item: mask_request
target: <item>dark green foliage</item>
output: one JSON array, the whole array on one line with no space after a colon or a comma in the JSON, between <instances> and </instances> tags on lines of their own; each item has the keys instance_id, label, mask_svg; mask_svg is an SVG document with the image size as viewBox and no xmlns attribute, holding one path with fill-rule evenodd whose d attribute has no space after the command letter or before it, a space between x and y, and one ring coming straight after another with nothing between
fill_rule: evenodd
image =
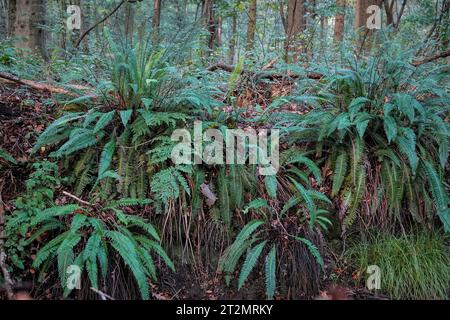
<instances>
[{"instance_id":1,"label":"dark green foliage","mask_svg":"<svg viewBox=\"0 0 450 320\"><path fill-rule=\"evenodd\" d=\"M68 268L73 265L78 266L83 272L87 272L92 287L98 288L100 280L104 281L108 271L108 260L113 258L115 253L120 257L133 274L143 299L149 299L149 290L147 278L156 279L157 273L153 257L158 255L174 271L173 264L159 243L160 238L154 226L142 217L125 213L121 207L143 206L152 202L148 200L128 199L124 198L102 207L93 206L84 208L76 204L57 205L54 200L54 189L60 185L60 180L57 175L58 168L55 164L48 162L34 164L35 171L27 182L27 194L15 201L16 209L8 219L6 225L6 233L8 237L6 247L12 262L23 270L28 248L39 237L43 237L47 240L39 249L33 262L32 267L40 270L42 278L56 262L61 287L67 296L71 291L67 286Z\"/></svg>"},{"instance_id":2,"label":"dark green foliage","mask_svg":"<svg viewBox=\"0 0 450 320\"><path fill-rule=\"evenodd\" d=\"M325 157L327 166L331 171L331 196L339 200L343 232L351 227L359 214L365 211L367 218L374 215L385 216L374 212L380 210L388 213L390 220L403 224L409 210L413 219L421 223L429 215L419 203L433 201L426 207L432 207L446 231L450 231L448 204L448 199L443 182L448 158L448 123L444 121L448 111L450 96L439 88L448 78L448 73L441 69L436 69L426 75L427 81L423 80L415 69L406 62L406 58L383 44L383 53L369 58L367 62L360 61L356 62L348 61L350 67L328 74L319 87L314 90L314 96L293 96L287 100L300 101L306 99L316 101L316 107L305 115L286 115L281 124L292 137L291 142L300 143L312 143L319 157ZM388 221L375 218L382 225L388 225ZM369 206L363 206L363 199L371 202ZM380 206L380 202L387 204Z\"/></svg>"}]
</instances>

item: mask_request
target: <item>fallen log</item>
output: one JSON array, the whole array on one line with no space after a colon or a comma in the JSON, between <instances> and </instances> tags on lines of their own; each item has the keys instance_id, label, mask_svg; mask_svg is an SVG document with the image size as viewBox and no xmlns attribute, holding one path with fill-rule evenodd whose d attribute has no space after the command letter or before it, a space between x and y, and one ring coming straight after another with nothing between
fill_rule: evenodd
<instances>
[{"instance_id":1,"label":"fallen log","mask_svg":"<svg viewBox=\"0 0 450 320\"><path fill-rule=\"evenodd\" d=\"M45 84L30 80L22 79L12 74L0 71L0 79L3 79L7 81L27 86L40 91L44 91L49 92L53 94L63 94L74 97L79 96L75 93L66 89L47 84ZM90 91L93 89L82 86L76 85L72 85L69 87L75 90Z\"/></svg>"}]
</instances>

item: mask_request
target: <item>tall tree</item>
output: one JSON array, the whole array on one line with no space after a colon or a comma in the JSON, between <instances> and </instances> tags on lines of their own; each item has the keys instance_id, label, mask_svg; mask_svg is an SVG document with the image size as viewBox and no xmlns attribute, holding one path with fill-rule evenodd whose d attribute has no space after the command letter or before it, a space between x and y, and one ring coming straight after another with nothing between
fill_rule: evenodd
<instances>
[{"instance_id":1,"label":"tall tree","mask_svg":"<svg viewBox=\"0 0 450 320\"><path fill-rule=\"evenodd\" d=\"M370 41L366 41L373 35L374 29L368 28L368 24L373 16L377 12L372 12L368 10L370 6L377 6L380 11L381 0L356 0L355 9L355 27L359 34L359 40L361 43L361 48L362 50L364 45L370 47Z\"/></svg>"},{"instance_id":2,"label":"tall tree","mask_svg":"<svg viewBox=\"0 0 450 320\"><path fill-rule=\"evenodd\" d=\"M306 27L306 23L305 12L306 14L305 5L305 0L288 0L288 8L286 26L286 33L287 37L286 44L286 51L287 53L293 49L297 52L300 50L299 45L297 39L300 34L305 31Z\"/></svg>"},{"instance_id":3,"label":"tall tree","mask_svg":"<svg viewBox=\"0 0 450 320\"><path fill-rule=\"evenodd\" d=\"M234 64L235 60L236 51L237 39L237 13L238 12L234 11L231 17L231 34L229 42L229 48L228 59L230 64Z\"/></svg>"},{"instance_id":4,"label":"tall tree","mask_svg":"<svg viewBox=\"0 0 450 320\"><path fill-rule=\"evenodd\" d=\"M8 27L7 23L8 15L8 11L7 4L6 0L0 0L0 39L5 38L7 37Z\"/></svg>"},{"instance_id":5,"label":"tall tree","mask_svg":"<svg viewBox=\"0 0 450 320\"><path fill-rule=\"evenodd\" d=\"M247 38L246 45L246 49L247 51L251 51L254 47L255 35L256 28L257 10L257 0L250 0L250 4L248 14Z\"/></svg>"},{"instance_id":6,"label":"tall tree","mask_svg":"<svg viewBox=\"0 0 450 320\"><path fill-rule=\"evenodd\" d=\"M343 40L345 23L345 16L346 0L336 0L337 10L338 10L335 17L334 36L334 41L336 42L340 42Z\"/></svg>"},{"instance_id":7,"label":"tall tree","mask_svg":"<svg viewBox=\"0 0 450 320\"><path fill-rule=\"evenodd\" d=\"M10 0L8 13L10 22L11 31L10 33L18 39L17 46L23 48L27 48L40 55L45 58L46 56L44 31L39 27L45 23L45 0Z\"/></svg>"},{"instance_id":8,"label":"tall tree","mask_svg":"<svg viewBox=\"0 0 450 320\"><path fill-rule=\"evenodd\" d=\"M360 29L364 31L367 31L367 23L372 14L369 10L368 12L369 7L375 5L379 7L380 9L381 1L382 0L356 0L355 9L355 28Z\"/></svg>"},{"instance_id":9,"label":"tall tree","mask_svg":"<svg viewBox=\"0 0 450 320\"><path fill-rule=\"evenodd\" d=\"M126 38L129 44L132 44L133 40L134 29L135 21L135 11L134 6L132 3L128 2L126 3L125 12L125 30Z\"/></svg>"},{"instance_id":10,"label":"tall tree","mask_svg":"<svg viewBox=\"0 0 450 320\"><path fill-rule=\"evenodd\" d=\"M203 25L205 26L209 33L208 40L208 54L212 53L215 49L216 38L217 32L217 27L214 12L214 0L203 0L202 3L202 17Z\"/></svg>"},{"instance_id":11,"label":"tall tree","mask_svg":"<svg viewBox=\"0 0 450 320\"><path fill-rule=\"evenodd\" d=\"M153 31L152 29L153 35L153 42L155 45L159 43L160 38L160 34L161 14L161 10L162 0L154 0L153 3L153 14L152 25Z\"/></svg>"}]
</instances>

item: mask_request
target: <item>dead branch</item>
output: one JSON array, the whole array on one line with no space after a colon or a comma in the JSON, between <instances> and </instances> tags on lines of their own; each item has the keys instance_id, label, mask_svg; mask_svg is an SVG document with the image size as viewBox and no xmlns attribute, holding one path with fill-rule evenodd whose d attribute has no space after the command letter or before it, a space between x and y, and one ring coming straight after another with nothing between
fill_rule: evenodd
<instances>
[{"instance_id":1,"label":"dead branch","mask_svg":"<svg viewBox=\"0 0 450 320\"><path fill-rule=\"evenodd\" d=\"M417 67L423 64L437 60L441 58L444 58L450 56L450 49L433 56L427 57L421 60L414 60L411 64L416 67Z\"/></svg>"},{"instance_id":2,"label":"dead branch","mask_svg":"<svg viewBox=\"0 0 450 320\"><path fill-rule=\"evenodd\" d=\"M78 47L85 37L100 24L104 22L115 13L119 10L122 5L127 1L123 0L112 10L112 11L105 16L99 21L98 21L88 29L81 35L75 43L73 47L74 47L74 49L78 48Z\"/></svg>"},{"instance_id":3,"label":"dead branch","mask_svg":"<svg viewBox=\"0 0 450 320\"><path fill-rule=\"evenodd\" d=\"M94 29L99 25L104 22L116 12L117 12L120 7L127 1L123 0L112 10L112 11L103 18L88 29L82 34L81 35L74 45L75 50L78 47L83 39Z\"/></svg>"},{"instance_id":4,"label":"dead branch","mask_svg":"<svg viewBox=\"0 0 450 320\"><path fill-rule=\"evenodd\" d=\"M22 85L25 85L32 88L40 91L44 91L49 92L53 94L63 94L74 97L78 95L70 91L63 88L52 86L54 85L45 84L30 80L22 79L12 74L4 72L0 72L0 79L4 79L4 80ZM91 91L92 89L82 86L74 85L69 86L73 89L85 91Z\"/></svg>"},{"instance_id":5,"label":"dead branch","mask_svg":"<svg viewBox=\"0 0 450 320\"><path fill-rule=\"evenodd\" d=\"M94 206L92 204L79 198L74 195L69 193L70 192L63 191L62 193L67 196L75 200L84 205L90 206Z\"/></svg>"},{"instance_id":6,"label":"dead branch","mask_svg":"<svg viewBox=\"0 0 450 320\"><path fill-rule=\"evenodd\" d=\"M115 299L105 293L99 290L94 288L94 287L89 288L100 296L101 300L113 300Z\"/></svg>"}]
</instances>

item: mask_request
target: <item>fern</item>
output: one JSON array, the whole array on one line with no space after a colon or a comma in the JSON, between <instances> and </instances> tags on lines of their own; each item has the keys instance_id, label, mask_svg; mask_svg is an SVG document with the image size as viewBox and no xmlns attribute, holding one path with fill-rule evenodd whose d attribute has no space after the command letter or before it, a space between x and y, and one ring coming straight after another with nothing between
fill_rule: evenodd
<instances>
[{"instance_id":1,"label":"fern","mask_svg":"<svg viewBox=\"0 0 450 320\"><path fill-rule=\"evenodd\" d=\"M275 293L276 285L276 260L277 250L275 244L270 251L266 258L265 268L266 284L266 291L267 299L272 300Z\"/></svg>"},{"instance_id":2,"label":"fern","mask_svg":"<svg viewBox=\"0 0 450 320\"><path fill-rule=\"evenodd\" d=\"M0 148L0 159L4 159L4 160L13 164L17 164L17 162L14 158L14 157L9 154L9 153L4 150Z\"/></svg>"},{"instance_id":3,"label":"fern","mask_svg":"<svg viewBox=\"0 0 450 320\"><path fill-rule=\"evenodd\" d=\"M323 259L317 247L309 240L304 238L298 237L294 237L296 240L302 243L307 247L309 251L315 259L318 264L319 264L323 269L324 265Z\"/></svg>"},{"instance_id":4,"label":"fern","mask_svg":"<svg viewBox=\"0 0 450 320\"><path fill-rule=\"evenodd\" d=\"M334 171L333 173L333 177L332 194L331 192L332 197L336 196L340 190L343 183L344 179L347 169L348 157L346 153L345 152L341 152L335 161Z\"/></svg>"},{"instance_id":5,"label":"fern","mask_svg":"<svg viewBox=\"0 0 450 320\"><path fill-rule=\"evenodd\" d=\"M242 267L239 278L238 289L241 289L244 283L253 269L265 246L267 242L268 241L263 241L250 250Z\"/></svg>"}]
</instances>

